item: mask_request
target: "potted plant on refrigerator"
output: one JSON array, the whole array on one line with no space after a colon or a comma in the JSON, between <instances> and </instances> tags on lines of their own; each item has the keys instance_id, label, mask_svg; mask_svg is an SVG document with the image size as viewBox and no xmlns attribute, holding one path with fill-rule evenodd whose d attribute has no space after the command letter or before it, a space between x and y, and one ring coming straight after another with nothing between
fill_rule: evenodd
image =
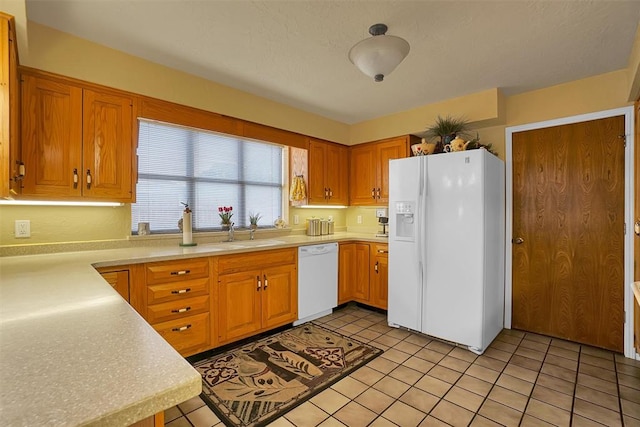
<instances>
[{"instance_id":1,"label":"potted plant on refrigerator","mask_svg":"<svg viewBox=\"0 0 640 427\"><path fill-rule=\"evenodd\" d=\"M445 117L438 115L433 125L426 128L425 137L436 138L440 139L436 142L435 153L439 153L443 152L445 146L458 136L466 136L469 132L469 122L463 117L453 117L449 115Z\"/></svg>"}]
</instances>

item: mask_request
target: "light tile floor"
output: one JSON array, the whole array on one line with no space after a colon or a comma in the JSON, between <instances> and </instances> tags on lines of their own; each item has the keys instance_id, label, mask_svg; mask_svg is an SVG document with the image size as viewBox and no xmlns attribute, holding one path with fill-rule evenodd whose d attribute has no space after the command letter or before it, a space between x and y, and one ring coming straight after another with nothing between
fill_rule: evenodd
<instances>
[{"instance_id":1,"label":"light tile floor","mask_svg":"<svg viewBox=\"0 0 640 427\"><path fill-rule=\"evenodd\" d=\"M640 363L617 354L588 346L514 330L503 330L482 356L423 335L388 327L385 315L354 305L349 305L315 321L329 328L384 349L385 353L272 423L271 427L396 426L570 426L640 426ZM224 426L200 398L196 397L165 412L166 427L205 427Z\"/></svg>"}]
</instances>

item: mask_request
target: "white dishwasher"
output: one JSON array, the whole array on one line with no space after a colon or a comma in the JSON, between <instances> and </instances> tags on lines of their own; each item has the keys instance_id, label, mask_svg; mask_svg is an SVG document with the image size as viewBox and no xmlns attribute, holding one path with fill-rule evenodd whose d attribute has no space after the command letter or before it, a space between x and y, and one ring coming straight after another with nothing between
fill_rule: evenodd
<instances>
[{"instance_id":1,"label":"white dishwasher","mask_svg":"<svg viewBox=\"0 0 640 427\"><path fill-rule=\"evenodd\" d=\"M337 306L338 286L338 243L333 243L322 244L298 247L298 320L293 323L297 325L318 318L331 313L333 308Z\"/></svg>"}]
</instances>

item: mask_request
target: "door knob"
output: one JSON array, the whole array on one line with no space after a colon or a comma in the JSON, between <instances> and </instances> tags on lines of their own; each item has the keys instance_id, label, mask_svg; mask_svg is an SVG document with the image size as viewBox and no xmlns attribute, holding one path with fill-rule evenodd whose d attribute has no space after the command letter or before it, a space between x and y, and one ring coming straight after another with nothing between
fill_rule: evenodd
<instances>
[{"instance_id":1,"label":"door knob","mask_svg":"<svg viewBox=\"0 0 640 427\"><path fill-rule=\"evenodd\" d=\"M513 238L512 241L513 244L520 244L524 243L524 239L520 237L516 237L518 238Z\"/></svg>"}]
</instances>

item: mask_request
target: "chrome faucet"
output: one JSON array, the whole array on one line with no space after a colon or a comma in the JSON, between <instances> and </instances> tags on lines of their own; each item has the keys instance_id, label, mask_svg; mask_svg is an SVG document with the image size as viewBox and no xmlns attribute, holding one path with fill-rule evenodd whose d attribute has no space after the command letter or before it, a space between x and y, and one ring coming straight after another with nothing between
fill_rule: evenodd
<instances>
[{"instance_id":1,"label":"chrome faucet","mask_svg":"<svg viewBox=\"0 0 640 427\"><path fill-rule=\"evenodd\" d=\"M228 235L228 240L229 242L233 242L234 240L234 224L232 221L229 226Z\"/></svg>"}]
</instances>

